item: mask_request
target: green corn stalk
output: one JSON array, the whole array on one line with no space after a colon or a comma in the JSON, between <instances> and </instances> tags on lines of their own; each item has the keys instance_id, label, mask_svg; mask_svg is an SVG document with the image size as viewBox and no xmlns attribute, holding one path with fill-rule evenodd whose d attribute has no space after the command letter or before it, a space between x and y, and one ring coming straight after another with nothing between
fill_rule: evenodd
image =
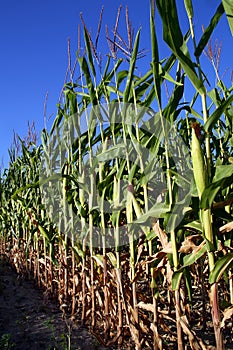
<instances>
[{"instance_id":1,"label":"green corn stalk","mask_svg":"<svg viewBox=\"0 0 233 350\"><path fill-rule=\"evenodd\" d=\"M205 139L206 161L205 159L200 144L197 133L197 128L192 128L192 142L191 149L192 155L194 176L198 191L200 202L204 190L209 183L211 178L211 167L212 165L210 143L210 136L209 129L206 128ZM191 15L190 14L188 9L192 8L192 1L190 0L187 5L186 8L189 18L195 52L199 73L199 79L203 81L199 57L207 43L223 12L223 7L221 3L218 8L197 46L194 33L192 20L193 16L193 9ZM205 209L201 209L200 216L202 224L204 236L210 248L208 250L208 257L210 274L213 270L215 265L214 252L213 254L214 241L212 223L212 217L211 208L207 208ZM216 345L219 350L223 348L223 341L222 332L220 328L220 314L218 300L218 291L217 284L215 283L211 285L210 296L210 302L212 309L212 316L215 333ZM204 125L209 124L208 117L205 88L201 93Z\"/></svg>"},{"instance_id":2,"label":"green corn stalk","mask_svg":"<svg viewBox=\"0 0 233 350\"><path fill-rule=\"evenodd\" d=\"M167 181L167 185L169 197L169 203L171 207L173 203L172 186L172 181L170 171L169 149L168 149L166 129L164 122L162 109L161 94L161 89L160 85L162 82L162 78L159 69L159 59L158 46L155 29L154 16L154 12L153 7L151 1L151 17L150 22L152 53L152 68L154 80L154 86L155 96L158 104L159 112L161 118L161 125L165 139L165 155L166 161ZM180 303L179 290L176 290L175 293L176 310L177 328L177 341L179 350L183 350L182 328L179 321L180 317ZM173 228L170 233L171 234L172 252L173 257L174 271L178 270L179 262L178 253L177 249L176 238L175 230ZM169 20L163 18L167 10L162 8L164 3L157 1L157 6L159 10L164 23L164 29L166 25L169 28ZM167 38L167 42L169 46L173 48L173 52L177 53L176 46L173 42L173 38ZM153 270L151 270L152 281L152 285L155 285L154 277ZM157 303L153 294L153 302L155 307ZM185 67L187 63L183 61L188 60L188 56L185 60L181 59ZM154 342L156 348L158 347L157 343L157 339L155 339ZM154 316L155 322L157 318L155 310ZM188 68L189 74L193 75L193 73ZM176 7L171 2L171 8ZM194 84L199 84L194 78ZM157 325L155 323L155 329L157 329ZM171 32L168 29L167 34ZM178 55L182 55L182 51ZM165 28L164 31L165 34Z\"/></svg>"},{"instance_id":3,"label":"green corn stalk","mask_svg":"<svg viewBox=\"0 0 233 350\"><path fill-rule=\"evenodd\" d=\"M194 125L192 129L192 138L191 151L193 166L193 171L194 177L196 184L200 202L202 197L203 192L206 187L208 183L208 176L207 163L205 160L198 136L198 126ZM211 208L200 209L200 217L202 225L203 230L203 234L209 248L208 251L208 255L209 269L210 273L213 271L215 264L214 254L213 249L214 245L214 241L212 225L212 217ZM216 344L218 350L223 349L223 344L222 333L220 329L220 314L218 300L218 294L217 283L212 283L210 291L210 302L212 309L212 315L214 327L215 332Z\"/></svg>"}]
</instances>

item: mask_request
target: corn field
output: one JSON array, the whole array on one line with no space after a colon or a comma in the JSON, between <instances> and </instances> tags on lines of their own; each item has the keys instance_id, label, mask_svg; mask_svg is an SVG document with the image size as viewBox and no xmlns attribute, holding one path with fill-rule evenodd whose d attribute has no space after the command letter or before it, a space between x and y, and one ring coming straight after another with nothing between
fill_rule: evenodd
<instances>
[{"instance_id":1,"label":"corn field","mask_svg":"<svg viewBox=\"0 0 233 350\"><path fill-rule=\"evenodd\" d=\"M151 52L150 63L143 75L137 73L140 60L145 53L140 49L140 28L134 37L126 9L126 29L128 42L119 34L118 25L121 12L119 8L112 37L106 29L109 52L104 63L98 52L98 41L94 41L82 18L85 52L78 51L73 67L69 64L66 82L51 130L42 129L39 146L30 137L28 142L19 138L20 153L11 148L9 167L0 176L1 197L0 218L0 251L8 257L19 273L33 277L52 299L58 300L68 316L88 327L100 342L107 347L113 346L124 349L230 349L233 342L232 329L233 301L233 244L232 240L233 218L233 155L233 85L229 86L220 78L218 67L221 48L216 52L212 49L210 38L221 17L227 15L230 28L233 32L233 5L227 0L221 2L198 41L193 22L195 11L191 0L184 1L189 28L182 34L175 0L150 2L150 26ZM170 57L160 57L155 16L160 16L163 32L163 39L170 51ZM216 75L215 85L210 85L201 63L206 54ZM102 21L101 13L97 35L98 39Z\"/></svg>"}]
</instances>

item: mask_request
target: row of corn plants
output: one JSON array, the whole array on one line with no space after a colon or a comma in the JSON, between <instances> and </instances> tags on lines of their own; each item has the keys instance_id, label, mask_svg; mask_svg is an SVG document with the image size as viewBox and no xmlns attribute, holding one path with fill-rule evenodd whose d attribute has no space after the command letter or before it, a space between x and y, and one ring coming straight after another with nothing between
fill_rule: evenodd
<instances>
[{"instance_id":1,"label":"row of corn plants","mask_svg":"<svg viewBox=\"0 0 233 350\"><path fill-rule=\"evenodd\" d=\"M9 166L1 176L1 206L0 210L1 248L15 266L18 272L32 276L51 298L57 299L65 313L88 327L105 346L117 345L121 348L150 349L208 349L211 345L220 350L232 342L230 319L233 313L232 245L233 161L232 156L233 103L232 89L219 76L215 57L211 56L209 40L222 15L227 14L231 30L233 9L228 1L221 2L198 42L193 24L194 12L191 0L184 1L189 27L184 35L181 30L175 0L150 2L151 62L145 73L138 75L138 66L143 53L139 50L140 29L134 38L126 10L127 43L119 33L118 26L120 15L119 9L112 37L106 32L110 50L103 69L98 50L82 18L85 50L83 56L78 49L73 71L69 65L70 81L65 84L57 115L50 130L42 129L40 146L20 140L21 152L16 155L12 150ZM170 57L160 58L155 19L158 14L161 18L164 41L170 49ZM210 85L200 63L206 48L216 76L216 83ZM97 35L101 26L102 12Z\"/></svg>"}]
</instances>

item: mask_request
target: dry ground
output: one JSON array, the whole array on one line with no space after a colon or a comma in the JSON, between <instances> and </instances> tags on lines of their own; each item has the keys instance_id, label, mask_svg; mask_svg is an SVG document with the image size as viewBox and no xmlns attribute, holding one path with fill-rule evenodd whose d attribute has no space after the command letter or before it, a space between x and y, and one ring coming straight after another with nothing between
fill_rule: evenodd
<instances>
[{"instance_id":1,"label":"dry ground","mask_svg":"<svg viewBox=\"0 0 233 350\"><path fill-rule=\"evenodd\" d=\"M16 350L62 350L69 349L68 344L70 337L71 343L71 349L76 350L81 349L85 350L104 349L92 335L84 328L72 323L72 330L70 323L62 318L62 313L58 306L44 299L42 291L37 288L32 281L24 280L20 278L12 268L4 259L0 259L0 350L7 350L11 349Z\"/></svg>"}]
</instances>

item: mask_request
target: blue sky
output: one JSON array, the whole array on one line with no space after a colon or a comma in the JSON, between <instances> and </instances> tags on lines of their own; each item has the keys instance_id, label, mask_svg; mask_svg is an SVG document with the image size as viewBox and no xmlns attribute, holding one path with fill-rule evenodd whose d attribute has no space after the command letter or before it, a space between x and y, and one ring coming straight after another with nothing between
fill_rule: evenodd
<instances>
[{"instance_id":1,"label":"blue sky","mask_svg":"<svg viewBox=\"0 0 233 350\"><path fill-rule=\"evenodd\" d=\"M1 49L0 62L0 74L1 78L0 91L0 167L2 162L7 166L8 158L8 150L12 143L13 130L23 138L27 133L27 123L34 121L38 134L44 126L44 104L46 93L48 92L47 112L48 128L56 114L56 106L63 84L67 67L67 39L71 39L71 51L74 56L77 47L77 28L80 23L80 11L82 13L88 28L92 33L96 33L100 10L104 5L103 24L101 34L101 42L105 42L105 24L108 24L110 31L114 25L118 7L122 4L122 26L124 19L125 6L128 5L130 18L135 30L142 26L141 41L141 49L150 50L149 25L149 0L87 0L83 1L71 0L11 0L1 2L0 23L0 45ZM219 23L213 39L218 38L222 43L222 51L220 73L224 72L226 68L232 69L232 38L225 15ZM220 1L212 0L193 0L196 16L194 20L199 38L201 34L201 25L207 26ZM188 23L184 13L183 0L177 0L180 12L180 25L185 29ZM166 48L162 41L161 29L157 34L161 49L161 58L166 57ZM150 52L147 57L141 60L140 64L147 68L149 64ZM213 74L212 69L206 58L203 58L207 67L208 76ZM106 46L99 45L99 51L105 52ZM158 18L157 20L158 28L160 27Z\"/></svg>"}]
</instances>

